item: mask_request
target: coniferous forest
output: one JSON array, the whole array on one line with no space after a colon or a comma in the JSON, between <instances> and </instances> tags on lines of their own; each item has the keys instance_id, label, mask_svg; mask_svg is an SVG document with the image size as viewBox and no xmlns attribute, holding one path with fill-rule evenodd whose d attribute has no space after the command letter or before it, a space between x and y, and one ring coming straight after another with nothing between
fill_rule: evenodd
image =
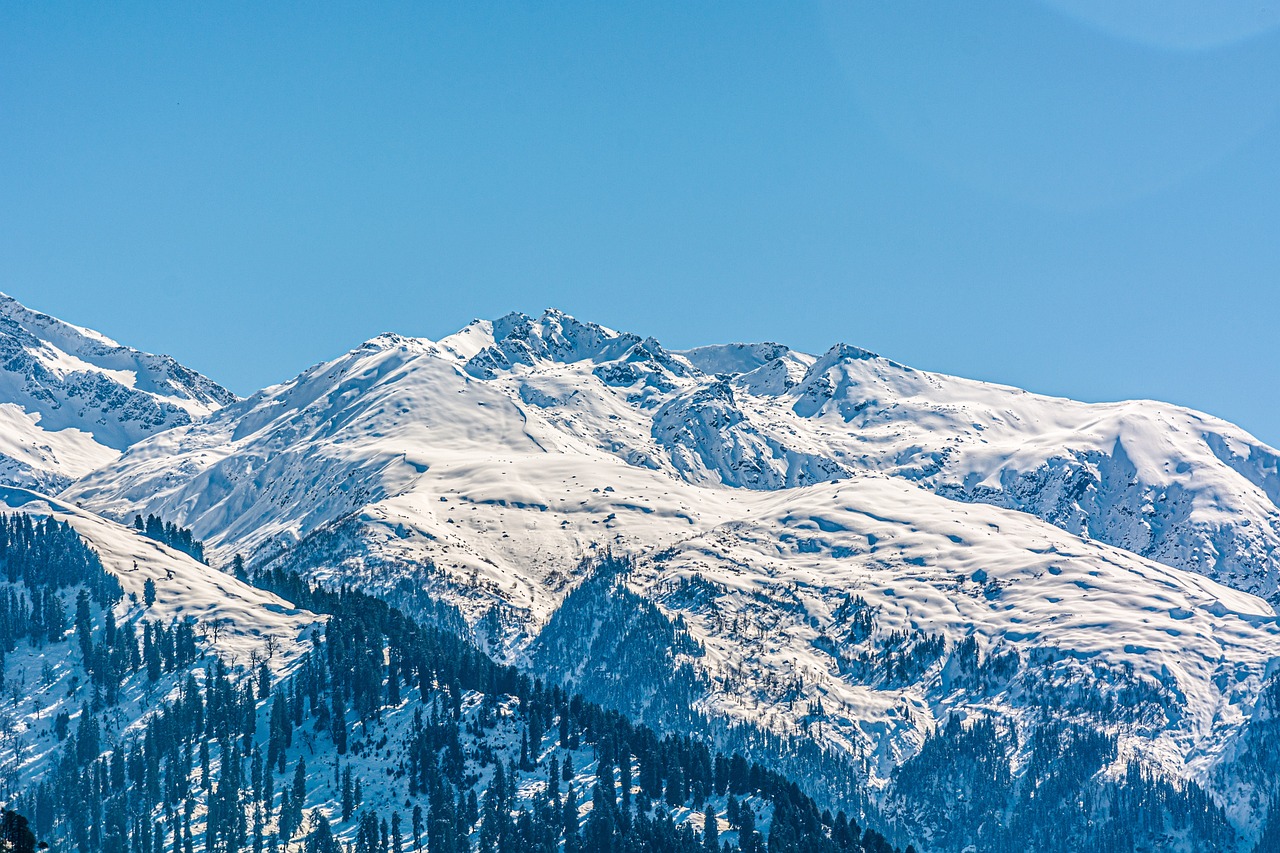
<instances>
[{"instance_id":1,"label":"coniferous forest","mask_svg":"<svg viewBox=\"0 0 1280 853\"><path fill-rule=\"evenodd\" d=\"M284 677L275 677L266 659L233 668L204 649L193 620L116 622L112 607L122 597L120 586L67 524L17 515L0 518L0 559L7 585L0 614L0 649L64 643L83 666L89 682L74 687L79 709L49 718L45 734L54 756L47 773L29 785L3 784L5 843L17 851L36 839L58 851L144 853L246 850L371 853L414 851L746 851L892 851L884 836L842 813L824 811L794 782L739 754L721 753L697 736L659 733L614 711L495 662L457 634L417 624L384 601L351 589L326 590L279 569L254 578L258 584L328 619L308 636L310 646ZM118 727L121 697L141 686L158 698L132 726Z\"/></svg>"},{"instance_id":2,"label":"coniferous forest","mask_svg":"<svg viewBox=\"0 0 1280 853\"><path fill-rule=\"evenodd\" d=\"M190 530L164 520L153 514L149 514L145 519L140 515L136 515L133 522L134 528L146 536L187 554L201 562L205 561L203 542L195 539Z\"/></svg>"}]
</instances>

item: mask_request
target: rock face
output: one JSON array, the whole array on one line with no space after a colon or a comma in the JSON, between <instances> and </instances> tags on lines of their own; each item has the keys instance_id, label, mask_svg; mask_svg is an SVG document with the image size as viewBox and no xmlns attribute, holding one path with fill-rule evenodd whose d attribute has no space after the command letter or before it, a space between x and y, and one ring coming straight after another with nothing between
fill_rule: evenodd
<instances>
[{"instance_id":1,"label":"rock face","mask_svg":"<svg viewBox=\"0 0 1280 853\"><path fill-rule=\"evenodd\" d=\"M0 296L0 481L54 491L118 456L119 452L140 440L170 427L186 424L236 399L232 393L167 356L150 355L121 345L93 331L77 327L28 309L9 297Z\"/></svg>"}]
</instances>

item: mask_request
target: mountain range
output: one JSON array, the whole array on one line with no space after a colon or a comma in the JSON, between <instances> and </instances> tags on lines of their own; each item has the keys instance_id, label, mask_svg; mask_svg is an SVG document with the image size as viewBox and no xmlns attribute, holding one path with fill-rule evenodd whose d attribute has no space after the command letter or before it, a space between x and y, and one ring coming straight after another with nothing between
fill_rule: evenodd
<instances>
[{"instance_id":1,"label":"mountain range","mask_svg":"<svg viewBox=\"0 0 1280 853\"><path fill-rule=\"evenodd\" d=\"M1280 631L1273 606L1280 597L1280 454L1243 430L1213 416L1158 402L1084 403L917 370L844 343L813 355L772 343L715 345L680 351L554 311L475 322L439 342L387 333L243 400L167 357L143 354L5 299L0 302L0 450L9 503L67 518L129 588L135 538L134 517L155 516L202 539L213 566L245 565L239 579L182 556L192 580L157 597L157 618L174 619L173 607L219 629L211 653L243 668L252 652L231 638L275 636L273 667L289 673L323 618L251 584L255 577L299 577L328 589L354 587L475 645L493 658L662 731L698 734L792 775L819 803L846 808L921 849L1066 849L1104 815L1147 814L1165 849L1251 849L1268 835L1279 762L1268 757L1280 709ZM993 774L976 797L975 754ZM1177 812L1199 809L1205 822L1179 826ZM1142 806L1120 803L1136 787L1150 794Z\"/></svg>"}]
</instances>

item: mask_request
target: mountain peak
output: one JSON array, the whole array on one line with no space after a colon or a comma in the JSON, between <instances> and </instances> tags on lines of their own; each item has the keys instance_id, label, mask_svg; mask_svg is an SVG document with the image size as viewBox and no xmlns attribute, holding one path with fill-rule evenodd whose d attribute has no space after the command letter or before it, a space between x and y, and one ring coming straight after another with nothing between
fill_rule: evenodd
<instances>
[{"instance_id":1,"label":"mountain peak","mask_svg":"<svg viewBox=\"0 0 1280 853\"><path fill-rule=\"evenodd\" d=\"M191 422L237 399L233 393L168 356L150 354L127 347L98 332L68 323L26 307L11 296L0 294L0 395L6 427L0 446L0 470L9 482L47 488L61 485L112 459L117 452L158 431Z\"/></svg>"},{"instance_id":2,"label":"mountain peak","mask_svg":"<svg viewBox=\"0 0 1280 853\"><path fill-rule=\"evenodd\" d=\"M787 346L774 342L760 342L756 343L736 343L705 345L677 352L700 371L707 374L727 374L732 375L748 373L792 353Z\"/></svg>"},{"instance_id":3,"label":"mountain peak","mask_svg":"<svg viewBox=\"0 0 1280 853\"><path fill-rule=\"evenodd\" d=\"M847 343L840 342L834 345L818 359L818 363L834 364L840 362L870 360L882 358L879 354Z\"/></svg>"},{"instance_id":4,"label":"mountain peak","mask_svg":"<svg viewBox=\"0 0 1280 853\"><path fill-rule=\"evenodd\" d=\"M428 339L403 335L392 332L383 332L363 342L355 351L381 351L399 349L421 352L428 352L435 351L437 345Z\"/></svg>"},{"instance_id":5,"label":"mountain peak","mask_svg":"<svg viewBox=\"0 0 1280 853\"><path fill-rule=\"evenodd\" d=\"M603 362L617 360L642 341L638 335L618 332L595 323L581 321L558 309L548 308L537 319L518 312L509 314L488 323L473 323L468 329L487 327L489 344L478 349L467 361L467 371L477 377L490 378L519 365L529 367L542 363L559 363L566 364L583 361Z\"/></svg>"},{"instance_id":6,"label":"mountain peak","mask_svg":"<svg viewBox=\"0 0 1280 853\"><path fill-rule=\"evenodd\" d=\"M119 343L103 334L94 330L72 324L49 315L29 308L7 293L0 292L0 318L20 328L42 331L41 337L46 339L57 336L67 340L85 339L107 347L121 347Z\"/></svg>"}]
</instances>

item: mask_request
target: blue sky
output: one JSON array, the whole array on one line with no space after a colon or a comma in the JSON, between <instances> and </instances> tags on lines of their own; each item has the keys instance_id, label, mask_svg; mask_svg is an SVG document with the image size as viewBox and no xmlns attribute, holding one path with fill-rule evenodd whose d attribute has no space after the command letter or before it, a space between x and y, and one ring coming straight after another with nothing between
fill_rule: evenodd
<instances>
[{"instance_id":1,"label":"blue sky","mask_svg":"<svg viewBox=\"0 0 1280 853\"><path fill-rule=\"evenodd\" d=\"M28 304L149 350L167 352L245 394L387 330L438 338L475 318L553 307L681 347L734 339L772 339L817 352L842 339L916 366L1090 400L1153 396L1212 411L1280 445L1275 326L1280 304L1280 15L1274 1L1032 0L1023 3L864 3L98 4L0 5L0 287Z\"/></svg>"}]
</instances>

